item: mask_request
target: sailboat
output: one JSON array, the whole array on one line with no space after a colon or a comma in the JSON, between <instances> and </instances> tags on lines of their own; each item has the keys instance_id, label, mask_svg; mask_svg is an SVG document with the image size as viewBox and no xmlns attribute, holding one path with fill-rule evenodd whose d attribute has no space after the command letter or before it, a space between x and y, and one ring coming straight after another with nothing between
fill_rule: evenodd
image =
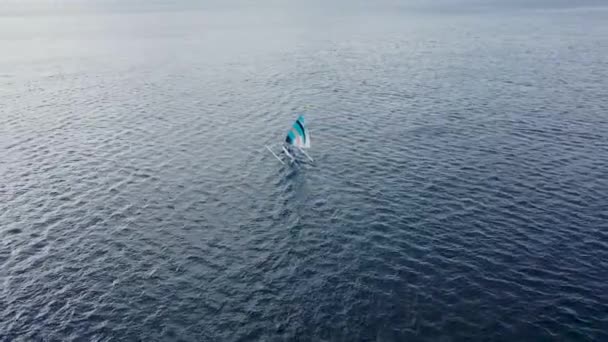
<instances>
[{"instance_id":1,"label":"sailboat","mask_svg":"<svg viewBox=\"0 0 608 342\"><path fill-rule=\"evenodd\" d=\"M279 154L283 154L288 157L291 163L295 162L298 158L298 152L305 156L306 156L309 161L315 161L303 150L311 147L311 143L310 134L305 125L305 121L303 115L300 115L296 120L288 132L282 145ZM285 164L282 158L273 151L268 145L264 146L273 154L273 156L283 164Z\"/></svg>"}]
</instances>

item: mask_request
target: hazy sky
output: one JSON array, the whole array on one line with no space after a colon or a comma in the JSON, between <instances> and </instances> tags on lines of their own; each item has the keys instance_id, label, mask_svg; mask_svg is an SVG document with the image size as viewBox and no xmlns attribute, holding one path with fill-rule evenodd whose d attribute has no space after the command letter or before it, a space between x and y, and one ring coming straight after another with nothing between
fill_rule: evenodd
<instances>
[{"instance_id":1,"label":"hazy sky","mask_svg":"<svg viewBox=\"0 0 608 342\"><path fill-rule=\"evenodd\" d=\"M432 8L451 7L547 7L572 7L608 5L607 0L432 0L377 0L373 1L351 0L336 0L332 1L310 0L293 0L289 1L273 0L175 0L171 1L161 0L3 0L0 9L8 7L31 6L50 7L78 5L82 6L91 5L113 5L126 4L143 6L148 5L157 5L190 6L199 7L223 5L230 6L265 6L272 5L288 6L296 4L305 5L317 4L321 6L338 3L342 6L359 6L363 4L370 6L383 6L390 5L424 7Z\"/></svg>"},{"instance_id":2,"label":"hazy sky","mask_svg":"<svg viewBox=\"0 0 608 342\"><path fill-rule=\"evenodd\" d=\"M1 0L0 15L9 15L22 12L36 12L106 10L112 11L125 9L134 10L178 10L201 9L244 9L293 8L311 10L320 10L331 9L340 11L365 10L412 10L435 11L496 11L539 9L573 8L582 7L608 7L608 0L431 0L335 0L331 1L323 0L175 0L171 1L163 0Z\"/></svg>"}]
</instances>

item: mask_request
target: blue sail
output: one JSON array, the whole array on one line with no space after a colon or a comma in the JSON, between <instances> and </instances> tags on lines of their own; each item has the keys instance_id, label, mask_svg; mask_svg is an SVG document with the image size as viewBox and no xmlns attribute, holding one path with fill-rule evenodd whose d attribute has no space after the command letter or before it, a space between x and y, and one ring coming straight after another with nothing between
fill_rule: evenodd
<instances>
[{"instance_id":1,"label":"blue sail","mask_svg":"<svg viewBox=\"0 0 608 342\"><path fill-rule=\"evenodd\" d=\"M310 148L310 136L308 131L305 126L304 116L300 115L294 123L288 133L286 137L285 142L290 145L293 145L300 148Z\"/></svg>"}]
</instances>

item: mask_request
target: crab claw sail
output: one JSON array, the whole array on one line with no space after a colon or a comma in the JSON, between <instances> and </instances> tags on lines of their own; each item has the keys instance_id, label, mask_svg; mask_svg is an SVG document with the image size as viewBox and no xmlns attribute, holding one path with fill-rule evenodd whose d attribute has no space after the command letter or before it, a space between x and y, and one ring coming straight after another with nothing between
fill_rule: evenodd
<instances>
[{"instance_id":1,"label":"crab claw sail","mask_svg":"<svg viewBox=\"0 0 608 342\"><path fill-rule=\"evenodd\" d=\"M308 131L305 126L304 118L301 114L292 126L286 137L285 141L287 144L295 146L299 148L310 148L310 136Z\"/></svg>"}]
</instances>

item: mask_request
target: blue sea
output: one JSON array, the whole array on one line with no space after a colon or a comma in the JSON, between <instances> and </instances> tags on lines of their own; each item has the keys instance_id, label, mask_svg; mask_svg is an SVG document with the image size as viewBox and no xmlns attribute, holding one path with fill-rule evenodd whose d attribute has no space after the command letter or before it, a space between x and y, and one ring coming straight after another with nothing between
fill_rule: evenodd
<instances>
[{"instance_id":1,"label":"blue sea","mask_svg":"<svg viewBox=\"0 0 608 342\"><path fill-rule=\"evenodd\" d=\"M228 2L73 0L5 1L0 9L0 341L608 341L608 7L596 4L576 6L564 1L552 2L442 1L435 4L389 0L374 2L234 1ZM263 146L281 143L297 115L304 115L311 135L313 163L282 165Z\"/></svg>"}]
</instances>

